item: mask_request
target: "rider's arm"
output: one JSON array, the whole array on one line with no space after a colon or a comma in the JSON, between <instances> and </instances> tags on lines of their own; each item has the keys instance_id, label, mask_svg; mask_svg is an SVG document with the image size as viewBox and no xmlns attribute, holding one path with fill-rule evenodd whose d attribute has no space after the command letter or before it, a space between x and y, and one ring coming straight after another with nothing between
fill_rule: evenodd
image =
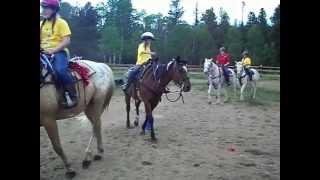
<instances>
[{"instance_id":1,"label":"rider's arm","mask_svg":"<svg viewBox=\"0 0 320 180\"><path fill-rule=\"evenodd\" d=\"M61 40L61 44L60 42L57 47L52 50L51 54L58 52L62 50L67 47L70 43L71 41L70 40L70 36L65 36L67 37L64 37L62 41Z\"/></svg>"},{"instance_id":2,"label":"rider's arm","mask_svg":"<svg viewBox=\"0 0 320 180\"><path fill-rule=\"evenodd\" d=\"M62 37L62 41L57 45L57 47L48 50L48 53L51 54L58 52L62 50L67 47L70 43L70 39L71 33L68 23L64 20L60 20L56 25L58 30L57 31L56 33L61 37Z\"/></svg>"}]
</instances>

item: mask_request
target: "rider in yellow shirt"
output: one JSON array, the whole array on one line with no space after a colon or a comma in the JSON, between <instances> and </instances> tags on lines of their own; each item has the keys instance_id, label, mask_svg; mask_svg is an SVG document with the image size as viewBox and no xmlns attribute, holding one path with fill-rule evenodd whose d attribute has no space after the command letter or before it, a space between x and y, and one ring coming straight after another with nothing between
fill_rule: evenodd
<instances>
[{"instance_id":1,"label":"rider in yellow shirt","mask_svg":"<svg viewBox=\"0 0 320 180\"><path fill-rule=\"evenodd\" d=\"M59 18L58 12L60 8L59 0L41 0L41 6L43 10L42 13L44 17L44 20L40 22L40 47L44 52L44 53L49 55L53 55L54 58L52 64L58 79L59 84L63 89L65 97L65 102L62 104L67 108L71 108L77 105L77 101L76 92L74 85L74 81L68 69L68 50L66 47L70 44L70 40L71 32L69 27L66 21L60 17ZM68 94L71 100L71 104L66 101Z\"/></svg>"},{"instance_id":2,"label":"rider in yellow shirt","mask_svg":"<svg viewBox=\"0 0 320 180\"><path fill-rule=\"evenodd\" d=\"M133 68L129 70L128 74L128 78L127 83L126 82L123 86L123 90L125 91L127 89L137 76L140 73L142 65L146 64L151 58L152 60L152 56L156 55L156 53L151 51L151 43L154 39L155 41L154 35L150 32L146 32L141 35L141 39L143 42L139 44L138 48L136 65Z\"/></svg>"},{"instance_id":3,"label":"rider in yellow shirt","mask_svg":"<svg viewBox=\"0 0 320 180\"><path fill-rule=\"evenodd\" d=\"M249 56L248 50L247 52L246 50L242 53L243 57L242 61L241 61L246 74L247 75L249 76L250 81L252 81L252 71L251 73L250 68L252 61L251 63L251 58Z\"/></svg>"}]
</instances>

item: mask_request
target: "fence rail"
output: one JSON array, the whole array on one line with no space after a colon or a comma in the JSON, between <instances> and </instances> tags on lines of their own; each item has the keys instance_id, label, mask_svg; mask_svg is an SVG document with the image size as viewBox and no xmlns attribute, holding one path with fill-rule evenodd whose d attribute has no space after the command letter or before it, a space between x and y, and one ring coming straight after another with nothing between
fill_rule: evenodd
<instances>
[{"instance_id":1,"label":"fence rail","mask_svg":"<svg viewBox=\"0 0 320 180\"><path fill-rule=\"evenodd\" d=\"M280 74L280 67L263 66L261 65L259 66L251 66L251 67L256 69L257 70L261 73L272 74ZM130 67L134 65L132 64L107 64L114 70L126 70ZM204 69L201 66L197 65L188 65L188 70L191 72L200 72ZM229 66L230 68L234 68L234 66Z\"/></svg>"}]
</instances>

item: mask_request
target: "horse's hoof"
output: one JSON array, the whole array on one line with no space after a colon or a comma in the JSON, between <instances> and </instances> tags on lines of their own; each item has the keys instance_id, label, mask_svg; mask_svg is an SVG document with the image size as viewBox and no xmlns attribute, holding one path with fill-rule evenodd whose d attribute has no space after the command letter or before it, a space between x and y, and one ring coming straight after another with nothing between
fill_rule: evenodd
<instances>
[{"instance_id":1,"label":"horse's hoof","mask_svg":"<svg viewBox=\"0 0 320 180\"><path fill-rule=\"evenodd\" d=\"M92 158L96 161L98 161L102 159L102 156L97 154L98 155L96 155Z\"/></svg>"},{"instance_id":2,"label":"horse's hoof","mask_svg":"<svg viewBox=\"0 0 320 180\"><path fill-rule=\"evenodd\" d=\"M70 179L75 177L76 173L74 170L69 170L71 171L67 171L65 174L67 178L71 178Z\"/></svg>"},{"instance_id":3,"label":"horse's hoof","mask_svg":"<svg viewBox=\"0 0 320 180\"><path fill-rule=\"evenodd\" d=\"M210 105L213 103L211 101L207 103Z\"/></svg>"},{"instance_id":4,"label":"horse's hoof","mask_svg":"<svg viewBox=\"0 0 320 180\"><path fill-rule=\"evenodd\" d=\"M157 143L158 139L157 141L157 138L153 137L152 139L151 137L151 142L153 143Z\"/></svg>"},{"instance_id":5,"label":"horse's hoof","mask_svg":"<svg viewBox=\"0 0 320 180\"><path fill-rule=\"evenodd\" d=\"M137 127L139 124L139 122L137 121L134 122L135 127Z\"/></svg>"},{"instance_id":6,"label":"horse's hoof","mask_svg":"<svg viewBox=\"0 0 320 180\"><path fill-rule=\"evenodd\" d=\"M87 160L84 160L82 163L82 168L85 169L89 169L87 168L91 165L91 161Z\"/></svg>"}]
</instances>

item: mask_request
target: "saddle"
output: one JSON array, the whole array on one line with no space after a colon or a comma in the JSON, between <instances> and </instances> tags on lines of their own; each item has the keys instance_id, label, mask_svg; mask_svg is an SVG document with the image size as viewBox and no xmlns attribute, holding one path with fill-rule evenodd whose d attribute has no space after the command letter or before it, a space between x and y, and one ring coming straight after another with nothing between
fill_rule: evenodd
<instances>
[{"instance_id":1,"label":"saddle","mask_svg":"<svg viewBox=\"0 0 320 180\"><path fill-rule=\"evenodd\" d=\"M52 65L53 60L55 59L53 57L43 53L40 53L40 88L47 84L54 84L59 92L60 96L63 97L62 86L59 80L56 75L56 73ZM83 81L83 84L85 88L89 83L89 77L96 72L94 72L75 60L70 60L68 66L68 67L70 74L74 80L74 82L75 82L73 86L77 89L76 94L78 97L79 89L79 81ZM51 75L52 78L50 80L46 78L50 75Z\"/></svg>"},{"instance_id":2,"label":"saddle","mask_svg":"<svg viewBox=\"0 0 320 180\"><path fill-rule=\"evenodd\" d=\"M144 77L146 72L150 69L152 70L152 74L153 80L159 83L160 83L160 79L161 75L165 72L166 66L161 64L158 62L158 58L154 59L151 59L140 67L142 69L138 70L140 71L134 79L132 83L133 88L135 89L136 94L140 99L140 88L139 88L143 78ZM129 72L131 68L135 68L133 67L132 66L129 70Z\"/></svg>"},{"instance_id":3,"label":"saddle","mask_svg":"<svg viewBox=\"0 0 320 180\"><path fill-rule=\"evenodd\" d=\"M242 86L242 79L248 75L246 73L243 68L241 76L239 77L238 78L240 86ZM249 69L250 74L251 72L251 76L253 76L255 74L253 70L250 68Z\"/></svg>"}]
</instances>

